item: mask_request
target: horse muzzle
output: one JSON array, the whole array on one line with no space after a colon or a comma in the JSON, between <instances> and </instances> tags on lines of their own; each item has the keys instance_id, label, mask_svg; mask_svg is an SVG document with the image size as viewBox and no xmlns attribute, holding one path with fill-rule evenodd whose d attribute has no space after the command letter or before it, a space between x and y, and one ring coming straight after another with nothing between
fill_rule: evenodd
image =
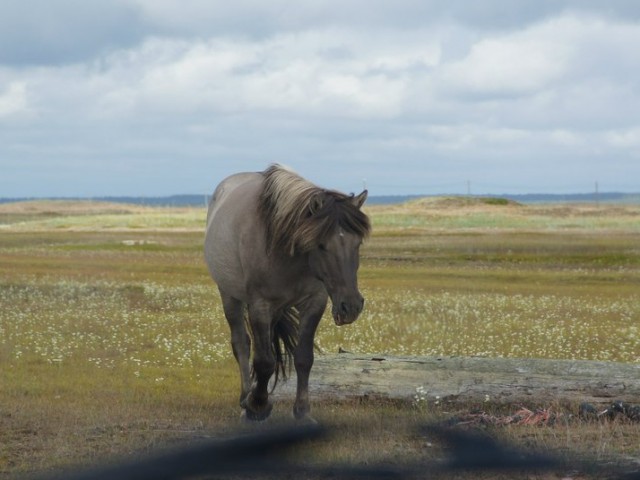
<instances>
[{"instance_id":1,"label":"horse muzzle","mask_svg":"<svg viewBox=\"0 0 640 480\"><path fill-rule=\"evenodd\" d=\"M340 326L352 323L357 319L363 308L364 304L364 298L358 293L357 295L352 297L333 300L332 314L336 325Z\"/></svg>"}]
</instances>

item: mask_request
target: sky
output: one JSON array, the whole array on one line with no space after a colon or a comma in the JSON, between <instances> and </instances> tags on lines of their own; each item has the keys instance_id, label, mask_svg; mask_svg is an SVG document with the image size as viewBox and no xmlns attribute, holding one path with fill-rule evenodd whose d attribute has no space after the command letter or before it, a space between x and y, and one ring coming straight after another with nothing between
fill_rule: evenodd
<instances>
[{"instance_id":1,"label":"sky","mask_svg":"<svg viewBox=\"0 0 640 480\"><path fill-rule=\"evenodd\" d=\"M277 161L324 187L356 193L366 187L372 195L463 193L570 193L602 191L640 192L640 3L635 0L444 0L304 0L90 0L25 0L0 2L0 197L156 196L210 193L224 176L241 171L258 171Z\"/></svg>"}]
</instances>

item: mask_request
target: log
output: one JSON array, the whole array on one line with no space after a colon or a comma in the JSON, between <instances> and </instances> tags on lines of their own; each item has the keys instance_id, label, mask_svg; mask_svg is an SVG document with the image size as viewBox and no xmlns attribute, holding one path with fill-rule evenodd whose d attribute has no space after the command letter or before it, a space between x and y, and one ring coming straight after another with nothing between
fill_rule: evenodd
<instances>
[{"instance_id":1,"label":"log","mask_svg":"<svg viewBox=\"0 0 640 480\"><path fill-rule=\"evenodd\" d=\"M522 404L564 402L584 402L598 404L610 403L614 400L636 403L640 402L640 365L610 362L563 360L468 357L408 357L342 353L317 355L310 377L310 397L340 399L371 397L414 401L419 386L421 396L428 401L437 400L444 402L468 404L487 401L496 404ZM288 397L295 394L295 373L290 378L279 385L275 394Z\"/></svg>"}]
</instances>

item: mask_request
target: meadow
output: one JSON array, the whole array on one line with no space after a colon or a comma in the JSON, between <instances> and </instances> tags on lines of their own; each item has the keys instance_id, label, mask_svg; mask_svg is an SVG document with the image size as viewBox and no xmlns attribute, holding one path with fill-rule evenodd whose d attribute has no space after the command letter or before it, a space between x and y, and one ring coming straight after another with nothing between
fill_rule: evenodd
<instances>
[{"instance_id":1,"label":"meadow","mask_svg":"<svg viewBox=\"0 0 640 480\"><path fill-rule=\"evenodd\" d=\"M0 475L10 478L135 455L178 442L236 432L239 428L237 400L238 378L220 303L202 258L204 208L157 208L89 202L42 201L0 205ZM321 351L414 355L445 355L600 360L639 363L640 355L640 207L612 205L522 205L484 199L442 198L418 200L400 205L368 207L375 231L363 248L359 280L367 305L355 324L338 329L329 318L323 320L316 340ZM424 442L399 427L454 414L443 405L428 407L388 402L313 402L314 416L322 422L347 428L349 448L337 449L321 444L313 455L327 461L366 462L386 455L398 462L413 456L442 454L438 449L425 453ZM587 425L575 420L561 428L514 427L503 432L509 439L537 448L551 448L603 460L640 461L638 426L620 421ZM287 420L291 404L281 400L274 411L274 422ZM531 407L572 409L547 399ZM375 441L367 434L372 424L379 430Z\"/></svg>"}]
</instances>

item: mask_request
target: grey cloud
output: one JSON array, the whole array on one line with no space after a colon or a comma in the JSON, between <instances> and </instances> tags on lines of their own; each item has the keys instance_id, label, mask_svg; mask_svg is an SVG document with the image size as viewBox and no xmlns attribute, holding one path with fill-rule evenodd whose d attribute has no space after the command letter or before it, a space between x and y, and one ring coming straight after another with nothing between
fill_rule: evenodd
<instances>
[{"instance_id":1,"label":"grey cloud","mask_svg":"<svg viewBox=\"0 0 640 480\"><path fill-rule=\"evenodd\" d=\"M640 69L635 50L640 38L637 8L631 2L559 1L524 2L487 0L478 9L473 2L409 0L395 2L347 1L338 8L329 0L216 2L204 0L140 0L120 2L101 0L77 3L66 1L31 2L0 5L0 52L6 65L0 68L0 196L61 195L166 194L209 191L216 179L235 170L261 170L268 162L284 162L325 186L357 192L364 178L374 194L451 192L464 190L469 179L477 192L586 189L596 179L605 184L637 190L630 179L640 178L638 155L640 142L638 81Z\"/></svg>"},{"instance_id":2,"label":"grey cloud","mask_svg":"<svg viewBox=\"0 0 640 480\"><path fill-rule=\"evenodd\" d=\"M294 32L317 28L342 27L365 29L378 28L397 30L427 29L444 24L460 25L470 30L507 30L523 27L568 10L632 21L640 19L640 4L632 0L612 0L605 2L594 0L487 0L480 2L461 0L403 0L373 3L369 0L354 0L337 4L331 0L311 0L303 2L288 0L245 0L236 2L195 0L99 0L85 1L63 0L22 0L18 2L0 2L0 65L46 65L87 61L114 49L131 47L150 37L197 38L217 37L262 38L285 32Z\"/></svg>"},{"instance_id":3,"label":"grey cloud","mask_svg":"<svg viewBox=\"0 0 640 480\"><path fill-rule=\"evenodd\" d=\"M640 18L640 4L632 0L614 0L606 2L595 0L486 0L480 2L471 2L464 0L453 0L446 2L435 0L424 2L425 15L433 15L441 21L447 18L465 25L470 28L495 30L520 28L569 11L580 13L589 13L595 15L628 20L636 20Z\"/></svg>"},{"instance_id":4,"label":"grey cloud","mask_svg":"<svg viewBox=\"0 0 640 480\"><path fill-rule=\"evenodd\" d=\"M580 12L632 21L640 18L640 4L633 0L612 0L605 2L598 0L486 0L479 2L464 0L399 0L392 2L373 2L369 0L352 0L338 4L333 0L309 0L302 2L291 0L273 0L269 2L258 0L244 0L235 2L194 0L184 0L177 2L166 0L136 0L149 24L157 31L188 36L235 35L258 38L271 35L277 32L306 30L306 29L347 26L351 28L421 29L444 23L460 24L475 30L507 30L522 27L568 11Z\"/></svg>"},{"instance_id":5,"label":"grey cloud","mask_svg":"<svg viewBox=\"0 0 640 480\"><path fill-rule=\"evenodd\" d=\"M122 1L110 0L75 1L71 0L23 0L0 2L0 65L49 65L87 61L114 49L130 46L141 40L145 34L145 28L137 8Z\"/></svg>"}]
</instances>

